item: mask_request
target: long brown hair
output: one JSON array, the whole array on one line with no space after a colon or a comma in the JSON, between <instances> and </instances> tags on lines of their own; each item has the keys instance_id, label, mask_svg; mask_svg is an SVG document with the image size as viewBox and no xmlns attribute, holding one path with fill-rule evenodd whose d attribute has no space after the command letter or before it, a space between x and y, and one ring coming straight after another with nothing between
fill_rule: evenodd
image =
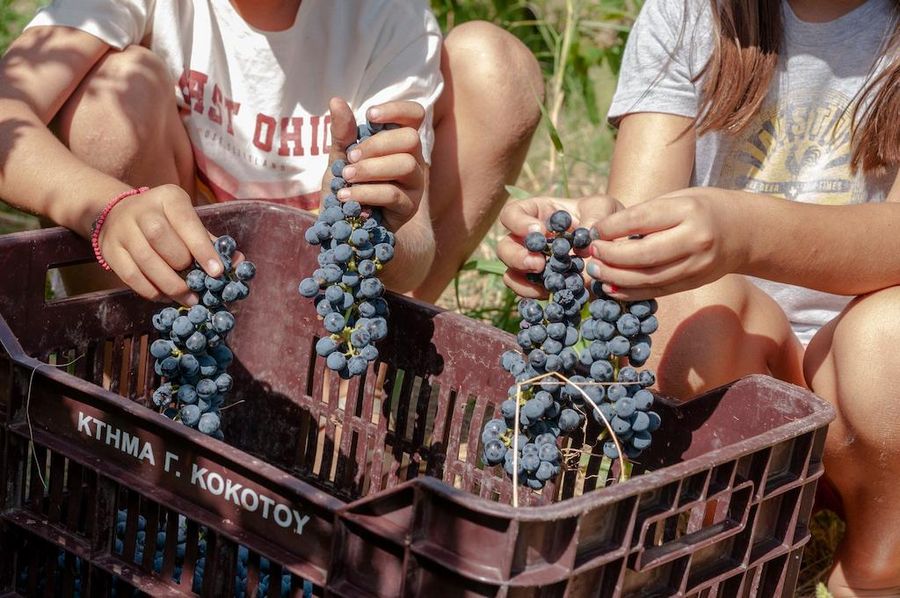
<instances>
[{"instance_id":1,"label":"long brown hair","mask_svg":"<svg viewBox=\"0 0 900 598\"><path fill-rule=\"evenodd\" d=\"M702 80L700 108L696 123L698 134L717 130L734 134L747 126L764 101L776 68L783 40L782 0L711 0L715 30L715 38L710 59L696 79ZM900 163L900 39L900 0L895 0L895 26L884 48L889 61L859 94L853 110L853 152L851 163L853 170L861 169L865 172L881 172Z\"/></svg>"}]
</instances>

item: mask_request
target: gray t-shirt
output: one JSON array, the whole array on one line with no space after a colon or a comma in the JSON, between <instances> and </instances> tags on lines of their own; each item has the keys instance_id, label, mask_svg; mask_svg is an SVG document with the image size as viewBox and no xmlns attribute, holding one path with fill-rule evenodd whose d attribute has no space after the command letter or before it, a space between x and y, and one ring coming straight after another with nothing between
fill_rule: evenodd
<instances>
[{"instance_id":1,"label":"gray t-shirt","mask_svg":"<svg viewBox=\"0 0 900 598\"><path fill-rule=\"evenodd\" d=\"M837 205L884 201L897 174L896 169L880 177L855 175L850 170L851 145L850 132L854 100L883 64L885 41L895 25L892 0L870 0L841 18L825 23L801 22L785 0L783 6L785 41L768 96L753 121L735 137L711 132L698 139L692 184L748 191L809 203ZM693 82L706 64L711 50L713 25L709 0L647 0L632 30L624 55L619 83L608 116L613 125L622 115L639 112L659 112L694 117L697 113L702 82ZM754 282L775 299L785 310L799 339L806 344L820 327L837 315L852 298L754 278ZM797 223L796 235L803 234L802 223Z\"/></svg>"}]
</instances>

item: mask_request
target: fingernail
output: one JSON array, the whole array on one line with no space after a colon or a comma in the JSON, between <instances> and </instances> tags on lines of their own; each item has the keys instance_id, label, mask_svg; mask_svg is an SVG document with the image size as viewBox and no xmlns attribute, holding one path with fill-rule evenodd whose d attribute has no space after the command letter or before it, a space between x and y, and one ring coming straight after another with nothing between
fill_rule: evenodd
<instances>
[{"instance_id":1,"label":"fingernail","mask_svg":"<svg viewBox=\"0 0 900 598\"><path fill-rule=\"evenodd\" d=\"M378 108L374 107L369 109L368 114L369 118L373 119L377 119L378 118L382 115L382 111Z\"/></svg>"},{"instance_id":2,"label":"fingernail","mask_svg":"<svg viewBox=\"0 0 900 598\"><path fill-rule=\"evenodd\" d=\"M207 262L207 272L214 276L220 275L223 267L222 263L219 260L211 259Z\"/></svg>"},{"instance_id":3,"label":"fingernail","mask_svg":"<svg viewBox=\"0 0 900 598\"><path fill-rule=\"evenodd\" d=\"M352 180L357 173L357 169L352 166L348 166L343 169L342 173L345 180Z\"/></svg>"},{"instance_id":4,"label":"fingernail","mask_svg":"<svg viewBox=\"0 0 900 598\"><path fill-rule=\"evenodd\" d=\"M589 233L590 231L590 238L593 240L599 240L600 236L599 231L595 228L597 227L591 227Z\"/></svg>"},{"instance_id":5,"label":"fingernail","mask_svg":"<svg viewBox=\"0 0 900 598\"><path fill-rule=\"evenodd\" d=\"M337 195L338 199L342 200L346 200L350 198L351 197L351 193L350 189L345 187L339 190L338 189Z\"/></svg>"},{"instance_id":6,"label":"fingernail","mask_svg":"<svg viewBox=\"0 0 900 598\"><path fill-rule=\"evenodd\" d=\"M600 258L600 253L599 248L595 245L592 244L590 247L590 251L591 255L595 258Z\"/></svg>"},{"instance_id":7,"label":"fingernail","mask_svg":"<svg viewBox=\"0 0 900 598\"><path fill-rule=\"evenodd\" d=\"M186 301L186 306L191 307L198 304L199 300L197 296L193 294L189 294L191 295L188 295Z\"/></svg>"},{"instance_id":8,"label":"fingernail","mask_svg":"<svg viewBox=\"0 0 900 598\"><path fill-rule=\"evenodd\" d=\"M595 263L589 263L586 268L588 275L596 279L600 277L600 267Z\"/></svg>"},{"instance_id":9,"label":"fingernail","mask_svg":"<svg viewBox=\"0 0 900 598\"><path fill-rule=\"evenodd\" d=\"M617 293L619 290L617 286L611 284L607 284L608 292L611 293Z\"/></svg>"},{"instance_id":10,"label":"fingernail","mask_svg":"<svg viewBox=\"0 0 900 598\"><path fill-rule=\"evenodd\" d=\"M537 223L533 223L528 226L528 232L541 232L541 225Z\"/></svg>"},{"instance_id":11,"label":"fingernail","mask_svg":"<svg viewBox=\"0 0 900 598\"><path fill-rule=\"evenodd\" d=\"M357 149L353 149L349 154L348 157L350 161L355 162L360 160L362 156L362 155L361 151Z\"/></svg>"}]
</instances>

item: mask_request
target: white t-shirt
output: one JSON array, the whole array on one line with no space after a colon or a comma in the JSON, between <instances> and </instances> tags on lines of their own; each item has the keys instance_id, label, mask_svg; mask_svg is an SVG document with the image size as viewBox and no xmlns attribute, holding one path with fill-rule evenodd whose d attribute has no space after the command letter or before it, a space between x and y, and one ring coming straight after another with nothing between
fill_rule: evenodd
<instances>
[{"instance_id":1,"label":"white t-shirt","mask_svg":"<svg viewBox=\"0 0 900 598\"><path fill-rule=\"evenodd\" d=\"M787 0L783 2L784 42L768 95L751 123L735 137L712 132L698 138L692 184L761 193L793 201L830 205L842 205L884 201L897 174L896 168L881 176L868 176L850 171L853 101L885 61L882 50L894 26L893 0L870 0L842 17L827 23L804 23L793 12ZM613 123L630 112L661 112L693 117L697 115L702 81L696 80L708 60L712 46L712 20L709 0L647 0L626 44L617 90L608 115ZM752 277L753 282L777 301L785 311L799 339L806 345L819 328L839 314L852 298ZM802 223L797 223L796 234L803 235Z\"/></svg>"},{"instance_id":2,"label":"white t-shirt","mask_svg":"<svg viewBox=\"0 0 900 598\"><path fill-rule=\"evenodd\" d=\"M425 106L427 115L421 130L423 155L429 161L433 141L432 108L442 89L440 69L441 32L424 0L302 0L293 26L284 31L266 32L252 28L226 0L56 0L37 14L28 26L57 25L78 28L119 49L136 44L144 45L163 59L175 83L176 101L193 146L199 180L216 202L231 199L266 199L309 209L318 206L318 192L327 164L330 136L329 98L337 96L347 100L361 123L369 106L392 100L414 100Z\"/></svg>"}]
</instances>

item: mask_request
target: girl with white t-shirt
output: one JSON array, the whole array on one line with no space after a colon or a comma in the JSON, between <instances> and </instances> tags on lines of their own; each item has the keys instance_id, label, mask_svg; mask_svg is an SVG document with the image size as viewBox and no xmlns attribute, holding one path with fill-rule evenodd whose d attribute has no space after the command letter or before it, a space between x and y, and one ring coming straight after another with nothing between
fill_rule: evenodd
<instances>
[{"instance_id":1,"label":"girl with white t-shirt","mask_svg":"<svg viewBox=\"0 0 900 598\"><path fill-rule=\"evenodd\" d=\"M425 0L363 0L345 3L327 0L55 0L35 17L0 62L0 122L4 128L0 145L0 198L90 238L93 224L109 205L113 206L98 233L98 254L126 284L148 299L170 298L187 305L197 302L177 273L195 259L214 275L221 267L191 202L262 199L308 209L317 207L329 161L341 156L351 162L343 175L353 183L353 200L383 207L387 225L398 234L395 259L383 275L388 287L434 301L487 230L506 197L504 186L520 169L540 111L527 87L540 94L542 79L535 59L514 36L486 23L469 23L456 28L444 41ZM357 121L401 124L366 141L349 158L341 152L356 136ZM150 190L112 204L112 200L140 185Z\"/></svg>"},{"instance_id":2,"label":"girl with white t-shirt","mask_svg":"<svg viewBox=\"0 0 900 598\"><path fill-rule=\"evenodd\" d=\"M571 210L578 223L596 231L586 271L613 297L629 301L660 296L659 326L650 367L656 369L659 392L685 399L749 373L766 373L809 388L836 406L838 415L827 436L822 502L840 512L848 526L828 582L834 596L900 596L900 386L894 381L900 366L900 126L900 3L896 0L759 0L755 2L692 0L647 0L628 40L610 118L619 131L606 195L578 200L535 199L509 204L500 217L511 233L497 249L510 268L506 280L520 295L537 296L541 290L529 284L524 274L542 268L543 257L530 255L520 241L559 206Z\"/></svg>"}]
</instances>

